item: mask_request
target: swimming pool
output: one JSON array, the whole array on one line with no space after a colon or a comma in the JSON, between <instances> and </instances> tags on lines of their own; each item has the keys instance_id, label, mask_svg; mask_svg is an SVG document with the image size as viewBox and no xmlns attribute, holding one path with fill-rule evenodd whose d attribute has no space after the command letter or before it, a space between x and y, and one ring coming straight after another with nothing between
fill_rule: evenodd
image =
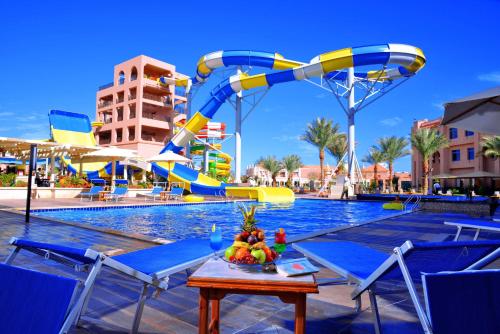
<instances>
[{"instance_id":1,"label":"swimming pool","mask_svg":"<svg viewBox=\"0 0 500 334\"><path fill-rule=\"evenodd\" d=\"M231 203L172 206L155 206L135 208L107 208L103 210L72 210L68 209L44 211L33 210L33 215L86 224L98 227L108 228L130 233L136 233L173 240L178 240L196 237L207 237L210 226L215 223L222 228L224 238L231 238L237 232L242 221L242 216L238 209L238 203ZM280 204L245 202L246 207L253 204L258 206L256 217L259 226L269 233L282 226L286 230L288 235L297 235L311 232L375 219L388 215L387 211L382 208L382 202L345 201L313 200L300 199L291 204Z\"/></svg>"}]
</instances>

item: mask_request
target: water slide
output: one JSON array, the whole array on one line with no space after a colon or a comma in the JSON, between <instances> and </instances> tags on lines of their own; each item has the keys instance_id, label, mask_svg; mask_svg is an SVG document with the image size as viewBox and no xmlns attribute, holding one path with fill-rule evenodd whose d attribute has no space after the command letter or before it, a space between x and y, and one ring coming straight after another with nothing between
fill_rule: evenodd
<instances>
[{"instance_id":1,"label":"water slide","mask_svg":"<svg viewBox=\"0 0 500 334\"><path fill-rule=\"evenodd\" d=\"M90 146L97 146L90 121L87 115L58 110L51 110L49 113L50 131L52 141L63 144L68 144ZM94 163L82 163L82 174L88 178L93 179L103 177L110 177L112 173L112 163L96 162ZM71 159L63 157L62 160L68 167L68 169L71 173L76 174L80 172L80 163L72 163ZM116 175L123 174L123 165L116 163Z\"/></svg>"},{"instance_id":2,"label":"water slide","mask_svg":"<svg viewBox=\"0 0 500 334\"><path fill-rule=\"evenodd\" d=\"M177 80L175 85L189 88L191 85L204 83L217 68L232 66L245 66L260 67L273 70L273 72L254 75L241 74L232 76L219 83L211 92L208 100L186 123L174 136L162 151L162 153L170 150L178 154L212 118L226 100L234 94L238 92L259 87L267 87L288 82L323 76L343 81L347 75L346 69L352 67L356 70L355 77L364 78L368 81L385 80L394 80L414 75L425 65L425 56L421 50L413 46L401 44L383 44L342 49L319 55L307 63L286 59L278 53L273 53L253 51L218 51L206 55L198 61L196 74L193 78ZM251 188L233 187L208 177L178 163L169 172L167 164L157 163L152 167L155 172L165 177L170 173L170 178L185 183L185 188L194 193L237 196L255 198L261 201L288 201L294 193L284 188ZM362 72L362 67L369 67L375 65L384 65L384 70L373 70ZM160 82L168 84L170 78L160 78Z\"/></svg>"},{"instance_id":3,"label":"water slide","mask_svg":"<svg viewBox=\"0 0 500 334\"><path fill-rule=\"evenodd\" d=\"M425 65L425 57L422 51L414 46L399 44L383 44L342 49L319 55L307 63L286 59L278 53L251 51L218 51L206 55L198 61L196 75L192 78L177 80L175 85L188 88L194 84L201 84L208 80L212 72L218 68L230 66L245 66L260 67L272 70L272 72L253 75L242 74L234 75L222 81L211 91L209 99L186 123L174 136L161 152L172 151L178 154L212 118L226 100L234 94L241 91L322 76L343 81L347 76L346 68L354 67L356 77L374 81L379 80L394 80L414 75ZM170 171L166 163L153 163L152 170L156 173L175 181L183 182L188 191L199 194L220 195L251 198L261 201L286 201L293 200L293 193L286 188L246 187L233 187L209 177L183 165L175 163ZM96 145L87 116L86 122L76 117L75 122L71 121L67 112L51 111L51 132L54 141L75 144ZM84 164L84 173L89 177L110 174L110 164L94 163L96 164ZM361 72L363 66L384 65L383 70ZM168 85L170 78L160 78L160 82ZM69 161L70 169L77 170Z\"/></svg>"}]
</instances>

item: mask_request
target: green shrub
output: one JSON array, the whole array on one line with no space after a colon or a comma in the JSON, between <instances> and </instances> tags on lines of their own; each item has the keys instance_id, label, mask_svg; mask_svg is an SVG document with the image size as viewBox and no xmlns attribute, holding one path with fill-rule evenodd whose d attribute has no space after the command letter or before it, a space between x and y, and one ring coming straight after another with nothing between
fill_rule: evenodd
<instances>
[{"instance_id":1,"label":"green shrub","mask_svg":"<svg viewBox=\"0 0 500 334\"><path fill-rule=\"evenodd\" d=\"M16 174L15 173L12 173L8 174L0 174L0 186L5 187L11 187L15 185Z\"/></svg>"}]
</instances>

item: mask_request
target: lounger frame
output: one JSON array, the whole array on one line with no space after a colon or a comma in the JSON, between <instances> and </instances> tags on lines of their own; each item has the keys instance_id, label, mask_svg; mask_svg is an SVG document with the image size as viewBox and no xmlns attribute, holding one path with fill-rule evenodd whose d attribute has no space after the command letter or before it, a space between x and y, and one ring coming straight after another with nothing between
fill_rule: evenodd
<instances>
[{"instance_id":1,"label":"lounger frame","mask_svg":"<svg viewBox=\"0 0 500 334\"><path fill-rule=\"evenodd\" d=\"M457 231L455 237L454 236L454 241L458 241L459 238L461 233L464 228L473 229L477 230L476 231L473 240L477 240L479 236L480 231L482 230L500 232L500 224L499 222L498 227L492 226L483 226L477 225L472 222L468 223L464 222L449 222L445 221L444 224L446 225L453 226L457 227Z\"/></svg>"},{"instance_id":2,"label":"lounger frame","mask_svg":"<svg viewBox=\"0 0 500 334\"><path fill-rule=\"evenodd\" d=\"M131 333L137 333L139 328L146 300L154 294L149 292L151 286L156 290L155 296L168 289L169 276L178 272L184 271L189 275L188 269L196 265L209 259L214 254L209 254L167 269L156 272L150 275L143 273L128 266L100 252L95 251L91 249L87 249L84 256L94 263L90 265L82 265L80 262L52 251L43 249L16 245L17 238L11 238L10 243L15 247L8 257L5 263L11 265L17 254L23 249L65 265L72 267L75 271L87 271L89 272L83 284L83 289L73 307L69 316L71 320L65 325L68 329L72 323L77 324L81 316L85 313L92 291L95 281L103 266L111 268L117 271L139 280L143 283L139 296L132 326Z\"/></svg>"},{"instance_id":3,"label":"lounger frame","mask_svg":"<svg viewBox=\"0 0 500 334\"><path fill-rule=\"evenodd\" d=\"M368 291L376 334L381 334L381 322L375 292L370 287L385 273L396 264L400 268L402 275L423 329L426 334L433 334L430 320L418 296L417 290L414 284L405 261L405 255L415 247L411 241L407 241L400 247L394 248L393 253L370 275L366 279L362 279L357 276L314 254L296 244L291 245L294 249L300 252L329 269L345 277L347 281L357 285L351 295L352 299L356 301L356 311L361 311L361 296L363 292ZM475 270L481 268L500 256L500 247L493 252L466 268L465 270Z\"/></svg>"}]
</instances>

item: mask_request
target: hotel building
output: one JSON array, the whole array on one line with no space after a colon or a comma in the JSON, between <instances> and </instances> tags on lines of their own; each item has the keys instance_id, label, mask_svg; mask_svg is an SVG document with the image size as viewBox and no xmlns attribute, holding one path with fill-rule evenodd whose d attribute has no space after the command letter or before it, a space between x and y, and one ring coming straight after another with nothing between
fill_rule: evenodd
<instances>
[{"instance_id":1,"label":"hotel building","mask_svg":"<svg viewBox=\"0 0 500 334\"><path fill-rule=\"evenodd\" d=\"M114 78L112 83L99 87L96 98L96 122L93 123L96 140L99 145L107 146L109 145L136 150L140 156L147 158L157 154L172 137L174 125L177 121L185 117L184 108L187 101L183 93L175 87L175 79L187 77L177 72L175 66L146 56L141 55L114 66ZM158 80L161 76L173 79L166 85L160 84Z\"/></svg>"},{"instance_id":2,"label":"hotel building","mask_svg":"<svg viewBox=\"0 0 500 334\"><path fill-rule=\"evenodd\" d=\"M435 153L431 159L430 164L430 177L443 176L440 180L441 185L447 187L461 187L470 185L471 176L476 175L475 181L475 185L494 186L488 175L500 175L500 159L487 158L482 155L481 142L484 134L462 129L440 125L442 118L433 120L427 120L427 119L415 121L412 128L412 133L421 128L432 128L436 129L446 137L450 141L448 147L442 149ZM414 187L421 188L423 181L423 174L422 157L416 150L412 148L412 183ZM461 174L467 176L467 178L460 179Z\"/></svg>"}]
</instances>

